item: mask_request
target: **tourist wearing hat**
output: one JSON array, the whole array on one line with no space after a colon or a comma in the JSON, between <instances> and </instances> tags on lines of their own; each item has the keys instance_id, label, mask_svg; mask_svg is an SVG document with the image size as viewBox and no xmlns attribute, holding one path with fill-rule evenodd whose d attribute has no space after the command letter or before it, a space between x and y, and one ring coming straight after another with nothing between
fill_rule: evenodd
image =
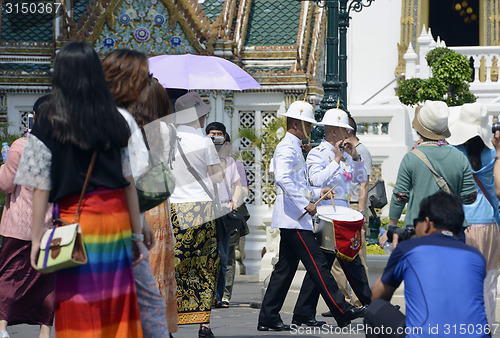
<instances>
[{"instance_id":1,"label":"tourist wearing hat","mask_svg":"<svg viewBox=\"0 0 500 338\"><path fill-rule=\"evenodd\" d=\"M316 215L316 207L312 201L316 200L328 192L328 188L315 188L310 186L306 172L306 165L302 152L302 140L308 139L314 123L314 109L309 103L298 101L291 104L288 110L283 116L287 116L287 132L276 148L273 159L276 185L278 193L273 212L271 227L280 229L280 240L279 261L275 264L261 308L259 316L257 330L262 331L274 330L278 331L289 330L290 326L284 324L279 314L300 261L302 262L327 305L334 315L339 326L343 327L349 324L350 320L359 317L356 308L346 302L329 270L328 263L315 238L311 216ZM304 217L300 218L304 211L308 211Z\"/></svg>"},{"instance_id":2,"label":"tourist wearing hat","mask_svg":"<svg viewBox=\"0 0 500 338\"><path fill-rule=\"evenodd\" d=\"M451 135L447 140L467 157L471 166L478 193L477 198L474 203L464 206L465 218L470 225L465 231L466 243L475 247L482 253L486 261L486 267L487 273L484 282L484 295L485 307L489 325L495 324L495 316L498 274L500 254L500 231L498 226L500 219L498 208L499 202L496 189L500 189L500 178L494 176L494 169L497 157L497 151L493 146L491 128L488 122L488 113L486 107L478 103L470 103L450 110L449 125ZM497 144L500 137L499 133L495 139Z\"/></svg>"},{"instance_id":3,"label":"tourist wearing hat","mask_svg":"<svg viewBox=\"0 0 500 338\"><path fill-rule=\"evenodd\" d=\"M435 170L446 182L452 192L460 197L464 204L471 204L476 200L477 192L469 162L465 155L449 145L443 140L451 135L448 126L449 109L445 102L439 101L431 101L427 100L421 109L417 109L412 124L422 141L417 147L426 157ZM404 222L406 228L413 229L413 220L417 218L419 205L424 198L438 192L440 189L432 172L420 158L412 152L408 152L402 159L393 191L389 213L389 227L395 227L406 205L407 207ZM379 243L382 247L387 240L387 232L379 239ZM393 250L397 244L399 235L395 234L392 239ZM464 241L465 239L462 231L460 236Z\"/></svg>"},{"instance_id":4,"label":"tourist wearing hat","mask_svg":"<svg viewBox=\"0 0 500 338\"><path fill-rule=\"evenodd\" d=\"M363 160L357 152L356 149L348 139L354 129L349 125L348 114L341 109L335 108L326 111L322 120L319 124L325 127L325 136L320 145L314 148L309 153L306 161L310 183L315 187L335 187L334 206L349 207L348 195L350 191L351 182L361 183L366 181L367 175ZM361 262L360 257L356 256L353 261L337 258L340 263L342 278L346 278L363 306L369 304L371 297L371 293L365 269ZM306 275L294 310L293 323L309 323L314 322L319 294L309 275ZM334 252L323 250L328 262L328 267L331 268L337 257ZM323 200L319 205L332 205L332 200ZM332 316L332 312L326 312L324 316ZM364 309L359 309L360 315Z\"/></svg>"},{"instance_id":5,"label":"tourist wearing hat","mask_svg":"<svg viewBox=\"0 0 500 338\"><path fill-rule=\"evenodd\" d=\"M171 206L171 222L175 239L175 269L177 286L178 308L178 324L200 324L199 338L214 337L209 325L210 321L211 306L214 302L219 264L219 254L217 249L216 232L212 204L212 196L203 188L203 184L208 187L208 174L216 184L222 181L222 170L219 157L211 139L203 134L203 128L206 114L210 111L210 107L206 104L196 92L190 92L178 98L175 104L175 113L174 120L177 127L177 136L179 140L173 163L173 172L176 182L176 186L170 198ZM198 174L198 178L192 175L188 167L188 163ZM181 150L185 156L186 162L181 154Z\"/></svg>"}]
</instances>

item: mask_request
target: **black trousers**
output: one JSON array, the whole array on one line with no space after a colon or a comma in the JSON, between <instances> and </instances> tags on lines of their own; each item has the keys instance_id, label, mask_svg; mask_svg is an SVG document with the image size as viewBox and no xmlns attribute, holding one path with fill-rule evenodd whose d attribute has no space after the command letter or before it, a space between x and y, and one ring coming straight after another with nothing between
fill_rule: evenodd
<instances>
[{"instance_id":1,"label":"black trousers","mask_svg":"<svg viewBox=\"0 0 500 338\"><path fill-rule=\"evenodd\" d=\"M369 304L371 299L371 291L365 269L361 262L359 255L353 261L349 261L336 257L335 253L328 251L322 250L327 260L329 270L337 258L353 291L363 305ZM294 317L301 317L307 319L315 319L317 305L319 298L319 290L315 288L311 277L308 272L304 279L294 310Z\"/></svg>"},{"instance_id":2,"label":"black trousers","mask_svg":"<svg viewBox=\"0 0 500 338\"><path fill-rule=\"evenodd\" d=\"M280 243L279 260L274 267L262 305L259 316L259 324L274 323L281 321L279 313L283 304L298 266L299 260L303 263L314 286L322 296L335 318L343 316L348 309L353 306L346 302L344 297L338 288L334 278L330 272L330 266L324 254L320 248L312 231L295 229L280 229L281 238Z\"/></svg>"},{"instance_id":3,"label":"black trousers","mask_svg":"<svg viewBox=\"0 0 500 338\"><path fill-rule=\"evenodd\" d=\"M402 313L395 307L387 301L382 299L376 299L367 308L364 318L364 322L366 326L365 332L366 338L402 338L406 336L405 331L405 315Z\"/></svg>"}]
</instances>

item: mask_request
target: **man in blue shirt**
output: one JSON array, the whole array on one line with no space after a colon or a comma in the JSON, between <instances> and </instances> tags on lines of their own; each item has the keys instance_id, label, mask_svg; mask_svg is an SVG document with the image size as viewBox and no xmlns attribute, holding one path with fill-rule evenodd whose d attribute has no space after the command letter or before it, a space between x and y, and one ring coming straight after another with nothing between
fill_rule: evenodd
<instances>
[{"instance_id":1,"label":"man in blue shirt","mask_svg":"<svg viewBox=\"0 0 500 338\"><path fill-rule=\"evenodd\" d=\"M478 250L457 240L457 236L463 223L464 217L462 203L459 197L441 191L422 200L418 217L414 221L416 238L399 243L391 255L383 274L374 284L372 290L372 302L365 315L366 337L384 337L391 333L393 337L399 336L414 337L440 337L461 335L465 334L469 337L488 337L489 331L486 318L483 295L483 282L486 275L484 258ZM403 280L405 284L406 318L389 303L395 290Z\"/></svg>"}]
</instances>

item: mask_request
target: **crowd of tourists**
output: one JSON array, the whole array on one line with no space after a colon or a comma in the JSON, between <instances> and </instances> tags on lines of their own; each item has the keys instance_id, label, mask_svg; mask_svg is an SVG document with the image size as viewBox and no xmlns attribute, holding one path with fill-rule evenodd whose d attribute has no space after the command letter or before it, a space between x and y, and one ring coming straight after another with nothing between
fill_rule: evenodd
<instances>
[{"instance_id":1,"label":"crowd of tourists","mask_svg":"<svg viewBox=\"0 0 500 338\"><path fill-rule=\"evenodd\" d=\"M230 136L222 122L204 123L211 109L197 93L167 89L149 74L148 59L142 52L124 49L114 50L101 61L93 48L85 43L70 42L55 57L51 93L38 99L33 107L34 127L12 144L5 162L0 168L0 191L7 195L0 226L0 338L9 338L8 326L24 323L40 326L40 338L50 337L53 324L57 337L172 337L178 325L197 324L198 337L216 337L210 328L211 308L229 308L236 266L235 251L241 237L248 234L248 212L243 201L250 194L245 169L231 149ZM257 331L287 331L293 326L321 327L327 323L315 317L320 295L330 310L321 316L334 318L338 327L345 327L358 318L364 317L367 337L399 337L443 336L461 324L474 327L473 337L488 337L495 315L499 261L500 131L490 133L487 112L479 102L452 109L443 102L428 101L416 110L413 126L420 140L402 160L390 203L388 231L380 237L380 246L391 241L392 253L383 274L369 287L365 237L368 225L368 192L373 158L365 145L358 142L356 121L341 108L328 109L319 123L315 118L313 105L297 100L286 109L286 133L274 151L272 163L277 194L270 227L280 229L279 258L270 277L257 321ZM279 315L300 261L307 271L293 313L291 325L285 324ZM389 302L403 280L405 284L406 314ZM324 138L318 146L311 149L310 136L314 125L324 126ZM56 229L70 229L70 222L79 224L72 236L53 238ZM153 188L163 187L159 197L144 189L143 181L154 176ZM47 270L47 266L65 257L76 266ZM69 242L76 246L72 254L64 251ZM405 208L404 229L397 226Z\"/></svg>"}]
</instances>

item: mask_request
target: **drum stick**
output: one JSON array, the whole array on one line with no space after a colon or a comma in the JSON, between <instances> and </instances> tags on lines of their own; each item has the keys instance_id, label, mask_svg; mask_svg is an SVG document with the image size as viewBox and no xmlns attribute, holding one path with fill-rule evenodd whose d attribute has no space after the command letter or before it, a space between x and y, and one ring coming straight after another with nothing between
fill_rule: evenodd
<instances>
[{"instance_id":1,"label":"drum stick","mask_svg":"<svg viewBox=\"0 0 500 338\"><path fill-rule=\"evenodd\" d=\"M318 203L322 201L325 197L326 196L336 188L338 184L337 184L333 187L319 199L314 203L314 206L317 206ZM298 219L299 220L301 220L308 212L309 211L305 211Z\"/></svg>"}]
</instances>

